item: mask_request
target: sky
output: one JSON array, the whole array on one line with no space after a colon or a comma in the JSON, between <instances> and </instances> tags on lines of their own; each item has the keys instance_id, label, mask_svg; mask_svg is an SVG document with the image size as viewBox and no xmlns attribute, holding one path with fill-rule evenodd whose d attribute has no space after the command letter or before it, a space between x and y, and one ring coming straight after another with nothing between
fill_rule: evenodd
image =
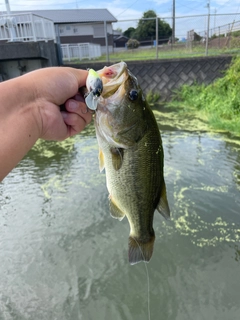
<instances>
[{"instance_id":1,"label":"sky","mask_svg":"<svg viewBox=\"0 0 240 320\"><path fill-rule=\"evenodd\" d=\"M111 1L101 0L91 0L87 2L82 0L8 0L12 11L17 11L45 9L82 9L107 8L119 22L114 25L114 29L121 28L124 32L129 26L136 27L138 23L132 19L140 19L145 11L154 10L159 17L164 19L171 25L173 19L166 19L172 16L172 8L173 0L115 0ZM205 15L209 12L206 4L210 2L210 13L215 15L230 13L235 13L231 16L216 16L211 18L210 25L211 28L227 25L235 21L240 21L240 0L175 0L175 11L176 17L198 15L202 14ZM200 33L206 29L207 19L206 17L193 17L186 19L180 18L176 20L176 35L182 37L186 35L187 30L197 29L195 30ZM6 10L5 3L6 0L0 0L0 13ZM124 22L121 20L132 20L133 20Z\"/></svg>"}]
</instances>

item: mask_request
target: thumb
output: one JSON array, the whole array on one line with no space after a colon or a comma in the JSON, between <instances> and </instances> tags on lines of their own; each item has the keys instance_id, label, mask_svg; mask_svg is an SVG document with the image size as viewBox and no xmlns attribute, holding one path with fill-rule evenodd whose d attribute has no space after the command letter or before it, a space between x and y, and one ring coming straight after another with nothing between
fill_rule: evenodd
<instances>
[{"instance_id":1,"label":"thumb","mask_svg":"<svg viewBox=\"0 0 240 320\"><path fill-rule=\"evenodd\" d=\"M88 74L88 71L86 70L81 69L69 68L75 77L76 77L78 85L79 88L85 86L86 86L86 82Z\"/></svg>"}]
</instances>

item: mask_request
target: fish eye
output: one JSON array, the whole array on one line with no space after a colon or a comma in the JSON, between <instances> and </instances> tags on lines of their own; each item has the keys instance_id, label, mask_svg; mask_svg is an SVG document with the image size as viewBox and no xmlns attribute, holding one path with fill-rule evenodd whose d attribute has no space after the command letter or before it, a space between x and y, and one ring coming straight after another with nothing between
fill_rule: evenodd
<instances>
[{"instance_id":1,"label":"fish eye","mask_svg":"<svg viewBox=\"0 0 240 320\"><path fill-rule=\"evenodd\" d=\"M137 90L132 89L129 93L129 98L131 101L135 101L138 97L138 93Z\"/></svg>"}]
</instances>

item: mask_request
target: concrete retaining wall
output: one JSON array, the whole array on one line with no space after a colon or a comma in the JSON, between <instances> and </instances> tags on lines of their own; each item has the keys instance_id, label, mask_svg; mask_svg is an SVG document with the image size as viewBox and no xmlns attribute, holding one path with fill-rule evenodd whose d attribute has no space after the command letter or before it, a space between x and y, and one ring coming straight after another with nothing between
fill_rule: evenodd
<instances>
[{"instance_id":1,"label":"concrete retaining wall","mask_svg":"<svg viewBox=\"0 0 240 320\"><path fill-rule=\"evenodd\" d=\"M128 62L128 67L137 78L145 94L151 90L154 92L159 92L163 100L167 99L171 96L172 90L176 89L185 84L191 85L195 82L208 84L212 82L216 79L223 76L223 71L227 69L232 59L232 56L218 56L214 57L189 58L165 60L153 60L132 62ZM98 63L93 63L89 62L88 64L74 65L74 67L83 69L90 68L97 70L108 64Z\"/></svg>"},{"instance_id":2,"label":"concrete retaining wall","mask_svg":"<svg viewBox=\"0 0 240 320\"><path fill-rule=\"evenodd\" d=\"M58 66L59 64L56 44L52 41L44 42L43 40L38 42L12 42L0 44L0 81L7 80L16 77L33 70L46 67L54 66Z\"/></svg>"}]
</instances>

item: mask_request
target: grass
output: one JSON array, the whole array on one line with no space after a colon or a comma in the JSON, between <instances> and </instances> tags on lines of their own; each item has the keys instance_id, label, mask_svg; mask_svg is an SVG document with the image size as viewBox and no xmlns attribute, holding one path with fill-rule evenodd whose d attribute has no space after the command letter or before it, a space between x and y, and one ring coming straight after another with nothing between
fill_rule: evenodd
<instances>
[{"instance_id":1,"label":"grass","mask_svg":"<svg viewBox=\"0 0 240 320\"><path fill-rule=\"evenodd\" d=\"M208 121L209 125L214 129L227 131L235 135L240 136L240 56L236 56L233 60L229 69L225 73L224 77L220 78L210 85L201 85L195 84L191 86L183 85L180 90L176 91L172 101L168 103L168 106L179 108L186 112L191 112Z\"/></svg>"},{"instance_id":2,"label":"grass","mask_svg":"<svg viewBox=\"0 0 240 320\"><path fill-rule=\"evenodd\" d=\"M122 61L137 60L141 60L156 59L156 48L152 48L148 49L128 50L112 54L110 54L110 61L117 61L124 60ZM161 51L161 47L158 51L158 59L162 59L183 58L205 56L205 48L201 46L202 47L197 47L192 49L191 51L185 48L181 47L176 47L172 50L167 48L162 50ZM208 51L208 55L214 55L226 53L229 53L233 50L223 50L211 49Z\"/></svg>"},{"instance_id":3,"label":"grass","mask_svg":"<svg viewBox=\"0 0 240 320\"><path fill-rule=\"evenodd\" d=\"M198 45L192 48L191 50L186 48L185 44L175 44L172 50L171 46L165 45L159 47L158 54L158 59L166 59L179 58L196 57L205 56L205 45ZM151 60L156 59L156 47L146 49L142 47L137 49L129 50L124 50L112 53L109 53L109 58L110 62L129 61L147 60ZM209 48L208 53L209 56L213 55L228 54L232 54L240 51L239 48L231 48L233 49L225 48L221 49L215 48ZM98 58L90 61L101 62L106 62L107 56L103 55ZM72 63L89 63L89 60L79 60L75 59L70 62L66 62L67 64Z\"/></svg>"}]
</instances>

